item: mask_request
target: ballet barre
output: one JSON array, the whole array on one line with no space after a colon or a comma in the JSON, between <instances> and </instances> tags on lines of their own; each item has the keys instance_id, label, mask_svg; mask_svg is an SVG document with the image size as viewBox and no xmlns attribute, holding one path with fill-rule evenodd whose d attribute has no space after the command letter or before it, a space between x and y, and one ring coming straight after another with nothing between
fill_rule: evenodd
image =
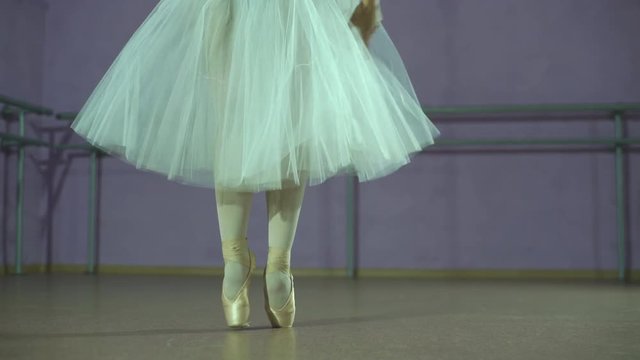
<instances>
[{"instance_id":1,"label":"ballet barre","mask_svg":"<svg viewBox=\"0 0 640 360\"><path fill-rule=\"evenodd\" d=\"M518 140L506 139L461 140L443 140L439 145L446 146L472 146L476 145L501 146L546 146L553 145L576 146L607 146L615 152L614 168L616 201L616 234L618 254L617 265L618 279L626 282L630 281L631 271L627 263L627 237L626 230L627 222L625 190L625 173L624 156L628 146L640 144L640 138L633 138L625 137L624 130L625 115L640 114L640 104L634 103L619 103L617 104L554 104L532 105L490 106L476 106L452 108L444 107L427 109L428 113L449 116L461 114L502 114L506 113L547 114L582 114L586 113L607 115L609 119L613 121L614 133L612 137L602 138L578 138L522 139Z\"/></svg>"},{"instance_id":2,"label":"ballet barre","mask_svg":"<svg viewBox=\"0 0 640 360\"><path fill-rule=\"evenodd\" d=\"M535 149L542 146L606 146L613 150L615 155L616 230L617 254L617 279L624 282L631 282L631 270L626 261L628 253L626 228L627 224L625 189L625 172L624 155L629 146L640 144L640 138L625 137L624 130L625 115L640 115L640 103L615 103L613 104L540 104L518 105L468 106L433 107L423 107L423 111L432 119L460 118L465 119L481 116L485 119L496 119L502 116L535 115L539 118L570 114L592 114L605 115L614 122L614 133L612 137L604 138L534 138L520 139L498 138L476 139L436 139L435 144L420 152L426 154L431 153L440 148L445 149L471 147L513 147L526 146ZM358 199L358 181L350 178L347 182L347 232L346 237L347 275L353 278L357 277L358 263L357 205Z\"/></svg>"},{"instance_id":3,"label":"ballet barre","mask_svg":"<svg viewBox=\"0 0 640 360\"><path fill-rule=\"evenodd\" d=\"M98 156L106 154L102 150L87 143L83 144L61 144L57 146L62 149L77 149L89 151L89 182L88 186L89 190L88 198L87 241L87 252L86 273L93 274L97 272L97 264L96 224L96 217L97 211L96 207L97 169ZM58 113L54 116L59 120L72 121L77 114L73 113Z\"/></svg>"},{"instance_id":4,"label":"ballet barre","mask_svg":"<svg viewBox=\"0 0 640 360\"><path fill-rule=\"evenodd\" d=\"M27 114L42 115L53 115L53 110L41 106L35 105L8 97L0 95L0 105L3 105L0 118L7 121L11 121L17 117L18 125L18 134L0 132L0 148L4 152L7 148L16 146L18 150L16 189L15 228L14 261L14 271L17 275L22 273L23 231L24 197L25 186L24 185L25 148L29 146L41 146L50 147L49 143L36 139L32 139L25 136L25 119Z\"/></svg>"},{"instance_id":5,"label":"ballet barre","mask_svg":"<svg viewBox=\"0 0 640 360\"><path fill-rule=\"evenodd\" d=\"M630 103L613 104L544 104L485 106L423 107L424 112L432 119L447 118L467 119L481 116L485 119L499 119L503 116L535 115L539 119L570 114L606 115L606 119L613 120L614 132L611 137L585 138L525 138L521 139L499 138L473 139L437 139L434 145L421 152L426 154L441 149L452 149L474 147L518 147L525 146L533 151L542 146L603 146L614 151L615 161L614 171L615 175L617 266L617 278L622 281L630 282L631 270L627 261L627 221L625 189L625 168L624 157L629 147L640 144L640 138L626 137L624 133L625 122L629 117L640 114L640 104ZM16 206L16 239L14 273L18 274L22 273L22 221L24 182L24 151L26 146L46 146L61 149L78 149L88 151L90 156L89 173L89 183L87 253L86 273L96 273L96 190L98 157L107 154L89 144L52 144L36 139L31 139L24 136L24 123L26 114L34 114L48 116L54 115L52 110L6 97L0 95L0 103L5 105L1 116L6 119L17 112L20 123L19 134L0 133L0 147L18 146L18 200ZM349 175L346 179L346 212L346 276L353 278L358 277L358 179ZM76 118L77 113L55 113L55 118L61 121L71 121Z\"/></svg>"}]
</instances>

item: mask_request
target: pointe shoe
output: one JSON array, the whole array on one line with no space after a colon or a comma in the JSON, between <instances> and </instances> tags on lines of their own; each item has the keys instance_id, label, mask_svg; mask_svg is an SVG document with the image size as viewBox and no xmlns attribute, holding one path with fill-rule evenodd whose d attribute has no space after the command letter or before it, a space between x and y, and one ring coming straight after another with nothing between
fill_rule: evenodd
<instances>
[{"instance_id":1,"label":"pointe shoe","mask_svg":"<svg viewBox=\"0 0 640 360\"><path fill-rule=\"evenodd\" d=\"M250 305L249 302L248 291L251 281L251 277L255 267L255 255L249 248L248 251L250 256L249 263L243 262L234 251L233 244L223 241L223 252L225 261L235 261L249 267L249 270L243 284L237 294L233 299L228 299L224 294L224 290L222 291L221 298L226 321L229 327L234 328L244 328L249 326Z\"/></svg>"},{"instance_id":2,"label":"pointe shoe","mask_svg":"<svg viewBox=\"0 0 640 360\"><path fill-rule=\"evenodd\" d=\"M289 271L289 276L291 283L291 289L287 300L284 305L278 309L273 309L270 305L266 282L267 267L265 267L263 275L264 286L263 290L264 294L264 304L267 315L273 328L287 328L292 327L295 317L296 308L295 305L295 294L293 276ZM288 264L284 266L288 268Z\"/></svg>"}]
</instances>

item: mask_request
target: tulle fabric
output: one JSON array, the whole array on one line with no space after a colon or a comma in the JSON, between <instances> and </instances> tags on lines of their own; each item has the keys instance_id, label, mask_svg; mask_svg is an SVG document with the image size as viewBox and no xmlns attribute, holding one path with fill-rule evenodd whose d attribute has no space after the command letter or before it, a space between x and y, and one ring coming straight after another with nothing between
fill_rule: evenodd
<instances>
[{"instance_id":1,"label":"tulle fabric","mask_svg":"<svg viewBox=\"0 0 640 360\"><path fill-rule=\"evenodd\" d=\"M439 131L423 112L401 59L383 26L378 27L368 50L357 29L348 22L359 0L161 0L132 37L108 70L71 125L72 129L97 147L142 169L164 174L169 179L191 185L234 189L240 191L258 191L283 188L303 183L315 185L339 174L354 174L363 182L387 175L410 162L411 155L434 143Z\"/></svg>"}]
</instances>

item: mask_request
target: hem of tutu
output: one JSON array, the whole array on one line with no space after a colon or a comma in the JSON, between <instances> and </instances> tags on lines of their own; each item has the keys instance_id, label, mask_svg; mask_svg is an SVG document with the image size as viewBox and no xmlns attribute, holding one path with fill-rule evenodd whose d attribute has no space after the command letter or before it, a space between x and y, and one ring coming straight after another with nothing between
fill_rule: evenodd
<instances>
[{"instance_id":1,"label":"hem of tutu","mask_svg":"<svg viewBox=\"0 0 640 360\"><path fill-rule=\"evenodd\" d=\"M211 189L221 189L245 192L260 192L274 190L280 190L304 185L309 186L316 186L338 177L356 177L359 183L369 182L388 176L408 164L429 146L435 144L435 139L441 134L435 133L431 137L420 143L419 148L407 153L401 161L390 161L373 174L366 176L358 172L357 168L352 164L347 165L336 169L322 177L313 176L304 171L300 173L299 179L285 178L275 183L245 184L226 184L215 181L215 176L212 170L196 172L191 176L187 176L169 173L165 168L154 166L139 162L136 157L127 155L127 146L120 144L106 145L84 133L72 128L78 134L83 137L90 145L104 153L125 163L133 166L138 170L155 174L173 182L192 187ZM195 175L195 173L202 174L201 176Z\"/></svg>"}]
</instances>

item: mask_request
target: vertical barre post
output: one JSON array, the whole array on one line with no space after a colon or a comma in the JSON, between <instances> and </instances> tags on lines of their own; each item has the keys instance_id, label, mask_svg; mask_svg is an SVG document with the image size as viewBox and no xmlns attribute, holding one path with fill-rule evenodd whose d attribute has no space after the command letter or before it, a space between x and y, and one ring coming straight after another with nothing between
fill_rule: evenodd
<instances>
[{"instance_id":1,"label":"vertical barre post","mask_svg":"<svg viewBox=\"0 0 640 360\"><path fill-rule=\"evenodd\" d=\"M624 177L624 156L622 144L620 141L623 137L623 126L622 115L619 111L614 114L616 144L615 145L615 169L616 203L617 236L618 258L618 279L622 281L626 281L626 237L625 230L626 226L625 219L625 201L624 188L625 184Z\"/></svg>"},{"instance_id":2,"label":"vertical barre post","mask_svg":"<svg viewBox=\"0 0 640 360\"><path fill-rule=\"evenodd\" d=\"M16 223L16 236L15 249L14 272L19 275L23 273L22 264L23 240L23 219L24 197L24 172L25 152L24 143L18 140L17 184ZM25 115L24 111L19 111L19 135L24 138L25 135Z\"/></svg>"},{"instance_id":3,"label":"vertical barre post","mask_svg":"<svg viewBox=\"0 0 640 360\"><path fill-rule=\"evenodd\" d=\"M87 250L87 265L86 272L94 275L96 266L96 246L95 227L96 203L95 199L96 195L96 164L97 150L91 147L90 154L90 167L88 203L88 227Z\"/></svg>"},{"instance_id":4,"label":"vertical barre post","mask_svg":"<svg viewBox=\"0 0 640 360\"><path fill-rule=\"evenodd\" d=\"M357 277L357 267L358 269L357 258L357 211L356 207L357 201L357 176L347 176L347 182L346 197L347 201L346 205L347 219L347 240L346 244L347 268L347 276L352 279Z\"/></svg>"}]
</instances>

